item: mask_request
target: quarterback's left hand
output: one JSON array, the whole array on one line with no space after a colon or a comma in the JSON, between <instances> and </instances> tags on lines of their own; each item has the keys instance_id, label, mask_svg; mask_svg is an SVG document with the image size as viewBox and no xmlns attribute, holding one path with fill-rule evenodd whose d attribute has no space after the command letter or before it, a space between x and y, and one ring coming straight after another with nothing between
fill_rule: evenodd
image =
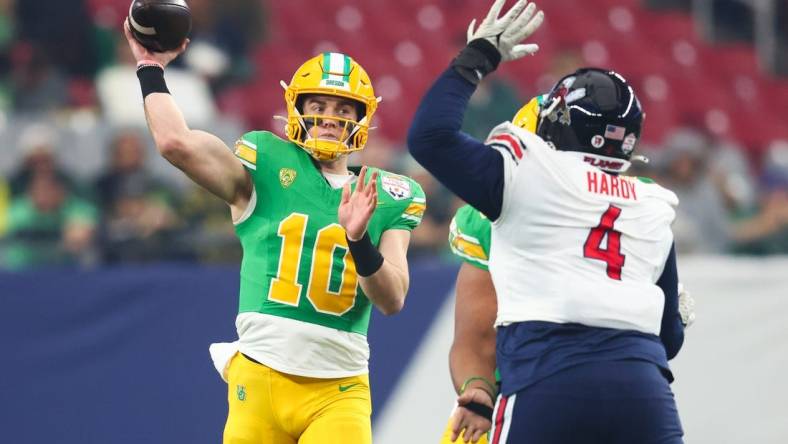
<instances>
[{"instance_id":1,"label":"quarterback's left hand","mask_svg":"<svg viewBox=\"0 0 788 444\"><path fill-rule=\"evenodd\" d=\"M525 0L520 0L502 17L498 17L506 0L496 0L485 18L475 31L476 19L472 21L467 31L467 42L483 38L493 44L500 54L502 61L514 60L530 54L534 54L540 47L536 44L519 44L533 34L542 24L544 17L543 11L536 12L536 5Z\"/></svg>"},{"instance_id":2,"label":"quarterback's left hand","mask_svg":"<svg viewBox=\"0 0 788 444\"><path fill-rule=\"evenodd\" d=\"M377 182L378 172L373 172L369 182L365 183L367 168L365 165L361 170L357 180L355 190L351 193L349 183L344 186L341 201L338 210L338 217L340 225L345 229L348 239L356 241L361 239L366 231L369 221L377 206Z\"/></svg>"},{"instance_id":3,"label":"quarterback's left hand","mask_svg":"<svg viewBox=\"0 0 788 444\"><path fill-rule=\"evenodd\" d=\"M696 316L694 310L695 302L689 291L685 289L683 284L679 282L678 292L679 312L685 328L689 327L694 321Z\"/></svg>"}]
</instances>

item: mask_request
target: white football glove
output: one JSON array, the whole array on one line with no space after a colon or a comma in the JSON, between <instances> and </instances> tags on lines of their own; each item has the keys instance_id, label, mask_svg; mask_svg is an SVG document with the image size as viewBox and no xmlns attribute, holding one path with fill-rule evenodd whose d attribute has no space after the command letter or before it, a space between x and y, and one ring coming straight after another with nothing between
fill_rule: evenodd
<instances>
[{"instance_id":1,"label":"white football glove","mask_svg":"<svg viewBox=\"0 0 788 444\"><path fill-rule=\"evenodd\" d=\"M472 20L467 32L467 42L481 38L486 39L496 47L500 54L502 61L514 60L530 54L534 54L540 47L536 44L519 44L533 34L543 22L544 16L543 12L539 11L534 14L537 6L533 3L528 4L527 0L519 0L502 18L498 17L506 0L496 0L483 21L474 32L476 19Z\"/></svg>"},{"instance_id":2,"label":"white football glove","mask_svg":"<svg viewBox=\"0 0 788 444\"><path fill-rule=\"evenodd\" d=\"M694 310L695 302L690 293L690 292L685 289L682 283L679 283L678 290L678 306L680 315L685 328L689 327L694 321L696 316Z\"/></svg>"}]
</instances>

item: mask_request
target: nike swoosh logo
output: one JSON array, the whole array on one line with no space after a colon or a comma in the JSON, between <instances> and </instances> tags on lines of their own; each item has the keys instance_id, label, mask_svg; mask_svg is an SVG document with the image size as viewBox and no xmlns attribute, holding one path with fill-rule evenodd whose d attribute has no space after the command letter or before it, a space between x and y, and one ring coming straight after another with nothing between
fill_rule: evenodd
<instances>
[{"instance_id":1,"label":"nike swoosh logo","mask_svg":"<svg viewBox=\"0 0 788 444\"><path fill-rule=\"evenodd\" d=\"M359 385L359 383L354 383L345 386L341 385L339 385L339 390L340 392L344 392L355 386Z\"/></svg>"}]
</instances>

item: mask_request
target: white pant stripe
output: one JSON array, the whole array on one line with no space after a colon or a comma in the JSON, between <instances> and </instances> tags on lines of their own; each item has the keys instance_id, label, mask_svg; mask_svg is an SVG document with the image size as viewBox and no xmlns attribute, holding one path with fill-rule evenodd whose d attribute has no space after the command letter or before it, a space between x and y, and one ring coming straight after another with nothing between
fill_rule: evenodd
<instances>
[{"instance_id":1,"label":"white pant stripe","mask_svg":"<svg viewBox=\"0 0 788 444\"><path fill-rule=\"evenodd\" d=\"M508 434L511 427L511 422L512 414L516 399L516 394L512 394L514 395L509 396L505 407L503 419L501 429L501 434L499 442L495 444L503 444L507 443L508 438Z\"/></svg>"}]
</instances>

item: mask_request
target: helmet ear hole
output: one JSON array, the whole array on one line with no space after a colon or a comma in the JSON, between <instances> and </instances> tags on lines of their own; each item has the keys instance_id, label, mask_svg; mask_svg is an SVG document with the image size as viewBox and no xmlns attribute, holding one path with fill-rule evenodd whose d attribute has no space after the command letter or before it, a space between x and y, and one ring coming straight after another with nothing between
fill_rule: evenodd
<instances>
[{"instance_id":1,"label":"helmet ear hole","mask_svg":"<svg viewBox=\"0 0 788 444\"><path fill-rule=\"evenodd\" d=\"M295 107L298 112L303 115L304 113L303 107L304 103L308 97L309 96L305 94L301 94L296 97L295 103Z\"/></svg>"},{"instance_id":2,"label":"helmet ear hole","mask_svg":"<svg viewBox=\"0 0 788 444\"><path fill-rule=\"evenodd\" d=\"M357 121L361 120L365 115L366 117L366 107L363 103L359 102L355 102L355 107L357 115L356 120Z\"/></svg>"}]
</instances>

